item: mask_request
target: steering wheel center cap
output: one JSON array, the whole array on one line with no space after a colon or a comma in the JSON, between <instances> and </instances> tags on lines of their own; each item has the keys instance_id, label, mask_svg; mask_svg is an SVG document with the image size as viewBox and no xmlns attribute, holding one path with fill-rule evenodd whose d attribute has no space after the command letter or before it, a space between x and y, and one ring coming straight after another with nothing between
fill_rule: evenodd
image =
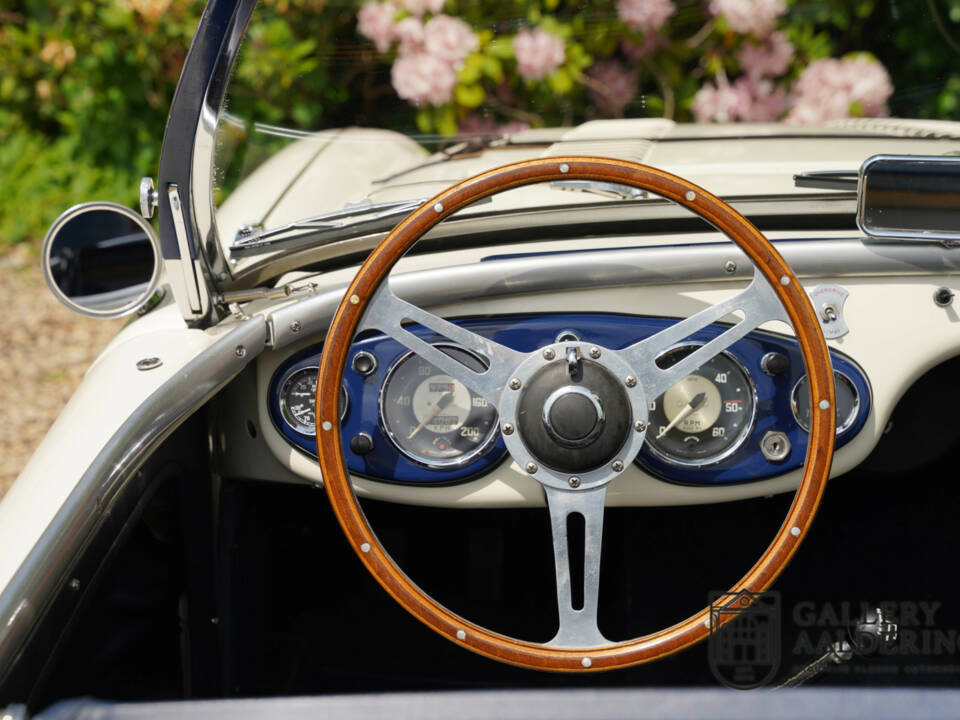
<instances>
[{"instance_id":1,"label":"steering wheel center cap","mask_svg":"<svg viewBox=\"0 0 960 720\"><path fill-rule=\"evenodd\" d=\"M561 473L578 474L599 468L614 461L632 432L632 408L624 383L600 363L581 358L573 368L564 358L545 364L532 374L522 390L517 407L517 428L525 446L538 463Z\"/></svg>"},{"instance_id":2,"label":"steering wheel center cap","mask_svg":"<svg viewBox=\"0 0 960 720\"><path fill-rule=\"evenodd\" d=\"M548 398L543 407L543 424L547 432L553 440L564 447L575 448L586 447L595 441L601 432L605 423L605 415L600 398L589 389L580 385L574 385L558 388Z\"/></svg>"}]
</instances>

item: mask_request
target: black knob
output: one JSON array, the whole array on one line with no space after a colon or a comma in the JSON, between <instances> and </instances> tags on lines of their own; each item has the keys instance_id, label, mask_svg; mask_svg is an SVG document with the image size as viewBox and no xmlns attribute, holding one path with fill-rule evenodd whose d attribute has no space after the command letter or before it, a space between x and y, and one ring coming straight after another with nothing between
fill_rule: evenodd
<instances>
[{"instance_id":1,"label":"black knob","mask_svg":"<svg viewBox=\"0 0 960 720\"><path fill-rule=\"evenodd\" d=\"M784 354L775 352L765 354L761 360L761 368L766 374L773 376L781 374L787 371L789 367L789 363L788 359Z\"/></svg>"},{"instance_id":2,"label":"black knob","mask_svg":"<svg viewBox=\"0 0 960 720\"><path fill-rule=\"evenodd\" d=\"M367 454L373 450L373 442L371 437L365 433L359 433L351 438L349 445L350 449L354 454L362 456Z\"/></svg>"},{"instance_id":3,"label":"black knob","mask_svg":"<svg viewBox=\"0 0 960 720\"><path fill-rule=\"evenodd\" d=\"M368 352L364 351L360 351L355 354L352 360L352 367L354 371L363 376L372 374L377 369L377 361L375 356Z\"/></svg>"}]
</instances>

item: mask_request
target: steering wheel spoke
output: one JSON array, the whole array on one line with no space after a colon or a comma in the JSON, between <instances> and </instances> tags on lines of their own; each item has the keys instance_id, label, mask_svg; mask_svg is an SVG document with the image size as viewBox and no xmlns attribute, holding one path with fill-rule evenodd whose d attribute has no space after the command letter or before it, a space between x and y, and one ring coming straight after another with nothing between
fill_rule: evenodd
<instances>
[{"instance_id":1,"label":"steering wheel spoke","mask_svg":"<svg viewBox=\"0 0 960 720\"><path fill-rule=\"evenodd\" d=\"M456 379L497 407L502 392L516 368L526 359L526 355L469 331L396 296L389 287L389 282L384 282L374 294L359 330L371 329L381 331L435 366L446 374ZM404 327L404 322L415 322L481 356L488 367L480 374Z\"/></svg>"},{"instance_id":2,"label":"steering wheel spoke","mask_svg":"<svg viewBox=\"0 0 960 720\"><path fill-rule=\"evenodd\" d=\"M559 622L558 632L547 645L571 648L605 647L611 643L599 632L597 621L604 507L607 484L585 490L563 490L544 485L550 515L554 554ZM570 534L571 526L578 532L582 526L582 543ZM572 516L579 516L583 522L571 522ZM575 557L571 552L579 553L582 547L582 557Z\"/></svg>"},{"instance_id":3,"label":"steering wheel spoke","mask_svg":"<svg viewBox=\"0 0 960 720\"><path fill-rule=\"evenodd\" d=\"M760 273L755 273L753 280L747 288L730 298L707 308L687 318L676 323L654 335L625 348L622 352L627 361L643 374L645 391L651 399L656 398L712 358L766 322L774 320L789 321L772 287ZM743 312L744 318L670 367L661 369L656 363L657 358L676 345L701 330L736 311Z\"/></svg>"}]
</instances>

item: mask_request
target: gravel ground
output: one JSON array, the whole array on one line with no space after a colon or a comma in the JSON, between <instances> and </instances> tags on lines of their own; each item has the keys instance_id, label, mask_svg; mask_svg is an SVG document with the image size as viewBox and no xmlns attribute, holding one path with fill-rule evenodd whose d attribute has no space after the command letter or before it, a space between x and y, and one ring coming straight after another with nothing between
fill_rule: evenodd
<instances>
[{"instance_id":1,"label":"gravel ground","mask_svg":"<svg viewBox=\"0 0 960 720\"><path fill-rule=\"evenodd\" d=\"M0 367L0 497L6 492L78 385L86 368L123 325L124 320L96 320L85 318L67 309L56 300L43 281L35 250L19 246L0 256L0 303L8 310L0 314L0 344L3 354Z\"/></svg>"}]
</instances>

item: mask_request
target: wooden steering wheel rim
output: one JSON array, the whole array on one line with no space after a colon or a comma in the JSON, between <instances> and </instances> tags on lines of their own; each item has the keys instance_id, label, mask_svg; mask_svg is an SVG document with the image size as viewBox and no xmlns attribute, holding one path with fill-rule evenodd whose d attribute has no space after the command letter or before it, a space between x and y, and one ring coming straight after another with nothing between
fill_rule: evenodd
<instances>
[{"instance_id":1,"label":"wooden steering wheel rim","mask_svg":"<svg viewBox=\"0 0 960 720\"><path fill-rule=\"evenodd\" d=\"M559 157L514 163L470 178L442 192L410 214L373 250L356 274L334 316L326 338L317 384L316 417L319 460L328 496L336 516L348 540L370 573L400 605L436 632L461 646L496 660L528 668L566 672L607 670L648 662L673 654L706 638L711 631L710 607L662 631L604 647L581 649L552 647L510 638L468 622L431 599L404 574L381 545L358 505L344 461L338 418L338 393L351 342L362 316L373 295L398 260L421 237L444 218L479 199L512 188L541 182L576 179L618 183L647 190L685 206L723 232L741 248L771 285L793 325L808 374L813 408L803 477L784 522L763 555L726 596L732 605L742 591L757 593L767 590L786 566L808 530L820 502L831 467L835 429L834 390L830 358L820 325L805 291L775 248L750 222L723 201L680 177L638 163L593 157ZM713 617L714 631L731 617L730 612Z\"/></svg>"}]
</instances>

